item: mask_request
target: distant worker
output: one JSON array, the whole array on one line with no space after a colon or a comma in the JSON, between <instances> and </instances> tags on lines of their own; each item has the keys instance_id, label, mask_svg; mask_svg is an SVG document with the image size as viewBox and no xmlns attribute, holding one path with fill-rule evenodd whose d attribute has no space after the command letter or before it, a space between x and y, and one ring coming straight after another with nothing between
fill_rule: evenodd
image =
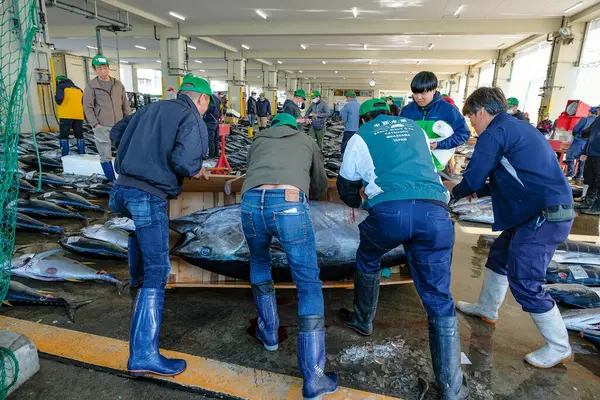
<instances>
[{"instance_id":1,"label":"distant worker","mask_svg":"<svg viewBox=\"0 0 600 400\"><path fill-rule=\"evenodd\" d=\"M507 103L508 107L507 113L518 119L523 121L527 121L527 117L526 116L523 112L518 109L519 105L519 101L516 97L512 97L507 99Z\"/></svg>"},{"instance_id":2,"label":"distant worker","mask_svg":"<svg viewBox=\"0 0 600 400\"><path fill-rule=\"evenodd\" d=\"M159 333L161 327L166 283L170 273L169 248L169 220L167 214L167 200L176 197L182 192L183 177L208 178L202 166L203 157L207 151L207 132L202 116L214 102L209 82L197 77L188 78L182 82L177 99L151 103L115 125L111 132L111 138L118 149L115 164L119 177L111 193L110 208L116 213L132 219L135 225L135 231L129 238L128 251L131 287L141 287L137 293L132 314L129 348L130 352L127 367L130 373L143 375L149 373L165 376L174 376L186 370L186 360L164 358L159 351Z\"/></svg>"},{"instance_id":3,"label":"distant worker","mask_svg":"<svg viewBox=\"0 0 600 400\"><path fill-rule=\"evenodd\" d=\"M257 133L248 154L248 168L242 190L241 224L250 252L250 278L254 300L258 313L258 322L255 334L267 351L278 350L278 334L279 322L274 284L271 274L270 243L275 236L286 255L291 272L298 291L298 331L297 348L300 371L303 378L302 394L304 399L320 399L322 395L336 392L338 384L336 374L324 372L326 363L324 303L317 256L315 237L308 211L309 188L313 189L311 196L317 199L322 198L327 192L328 182L321 152L314 140L298 130L296 118L286 113L274 116L270 129Z\"/></svg>"},{"instance_id":4,"label":"distant worker","mask_svg":"<svg viewBox=\"0 0 600 400\"><path fill-rule=\"evenodd\" d=\"M57 112L60 123L59 127L60 131L59 137L62 156L68 155L70 150L69 138L71 130L77 141L77 150L80 155L85 154L85 140L83 134L83 120L85 119L83 105L83 91L65 76L58 76L56 79L56 93L55 98L57 105Z\"/></svg>"},{"instance_id":5,"label":"distant worker","mask_svg":"<svg viewBox=\"0 0 600 400\"><path fill-rule=\"evenodd\" d=\"M457 107L443 100L442 96L437 90L438 84L438 80L436 76L433 72L424 71L416 74L411 83L411 88L414 101L402 108L400 116L411 119L415 121L436 121L440 120L445 122L452 127L454 134L446 139L438 142L430 143L431 150L438 149L442 150L453 149L467 142L470 138L470 132L465 119L461 114Z\"/></svg>"},{"instance_id":6,"label":"distant worker","mask_svg":"<svg viewBox=\"0 0 600 400\"><path fill-rule=\"evenodd\" d=\"M125 117L131 114L130 106L125 87L119 80L110 77L109 61L106 57L99 55L92 59L92 66L98 77L89 81L84 92L83 101L86 119L92 127L101 165L107 180L114 181L115 175L112 160L112 147L110 137L110 131L113 126Z\"/></svg>"},{"instance_id":7,"label":"distant worker","mask_svg":"<svg viewBox=\"0 0 600 400\"><path fill-rule=\"evenodd\" d=\"M228 106L228 102L227 97L224 92L219 92L220 103L221 115L225 115L227 112Z\"/></svg>"},{"instance_id":8,"label":"distant worker","mask_svg":"<svg viewBox=\"0 0 600 400\"><path fill-rule=\"evenodd\" d=\"M600 215L600 127L600 118L596 118L592 124L582 132L582 137L588 139L582 152L581 160L585 162L584 181L589 186L585 198L585 202L578 207L583 214Z\"/></svg>"},{"instance_id":9,"label":"distant worker","mask_svg":"<svg viewBox=\"0 0 600 400\"><path fill-rule=\"evenodd\" d=\"M306 118L313 117L309 134L314 139L315 139L320 149L323 150L326 127L326 121L330 114L330 109L326 101L323 100L319 91L313 91L311 94L311 104L305 114Z\"/></svg>"},{"instance_id":10,"label":"distant worker","mask_svg":"<svg viewBox=\"0 0 600 400\"><path fill-rule=\"evenodd\" d=\"M391 114L393 116L399 116L400 114L400 107L395 104L393 96L388 96L387 99L387 104L389 105Z\"/></svg>"},{"instance_id":11,"label":"distant worker","mask_svg":"<svg viewBox=\"0 0 600 400\"><path fill-rule=\"evenodd\" d=\"M299 89L294 92L292 99L286 99L283 105L283 112L291 115L298 120L303 120L300 108L306 100L306 95L305 90Z\"/></svg>"},{"instance_id":12,"label":"distant worker","mask_svg":"<svg viewBox=\"0 0 600 400\"><path fill-rule=\"evenodd\" d=\"M453 105L456 105L454 101L451 97L446 94L442 94L442 99L447 102Z\"/></svg>"},{"instance_id":13,"label":"distant worker","mask_svg":"<svg viewBox=\"0 0 600 400\"><path fill-rule=\"evenodd\" d=\"M360 108L361 128L350 140L344 154L337 185L341 200L350 207L366 209L370 214L359 226L361 240L356 255L356 269L354 281L354 310L340 309L341 323L364 336L371 336L379 295L382 255L403 244L407 252L411 273L428 318L429 338L433 368L443 399L463 400L468 398L468 391L461 368L461 353L459 329L450 289L452 252L454 243L454 226L447 207L449 196L434 168L427 138L416 123L408 119L390 115L389 106L383 98L365 101ZM365 198L360 198L363 185Z\"/></svg>"},{"instance_id":14,"label":"distant worker","mask_svg":"<svg viewBox=\"0 0 600 400\"><path fill-rule=\"evenodd\" d=\"M257 103L257 114L258 118L259 132L267 128L269 120L272 114L271 107L269 100L265 98L265 93L260 93L259 99Z\"/></svg>"},{"instance_id":15,"label":"distant worker","mask_svg":"<svg viewBox=\"0 0 600 400\"><path fill-rule=\"evenodd\" d=\"M345 150L348 142L353 135L358 131L359 127L359 117L360 103L356 100L357 94L353 91L348 91L346 94L347 102L344 106L341 111L341 118L345 125L344 130L341 146L341 153L343 157Z\"/></svg>"},{"instance_id":16,"label":"distant worker","mask_svg":"<svg viewBox=\"0 0 600 400\"><path fill-rule=\"evenodd\" d=\"M566 161L568 166L567 176L570 182L574 177L578 180L583 179L584 168L585 162L580 159L587 141L582 135L585 130L590 127L597 117L598 113L598 107L593 107L589 109L588 117L582 119L577 123L573 129L573 140L566 154ZM576 163L577 165L577 171L575 171Z\"/></svg>"},{"instance_id":17,"label":"distant worker","mask_svg":"<svg viewBox=\"0 0 600 400\"><path fill-rule=\"evenodd\" d=\"M254 128L256 120L257 110L257 95L255 91L252 91L251 96L248 98L247 103L247 112L249 123L249 127L250 127Z\"/></svg>"},{"instance_id":18,"label":"distant worker","mask_svg":"<svg viewBox=\"0 0 600 400\"><path fill-rule=\"evenodd\" d=\"M556 156L549 143L529 124L511 117L506 113L507 102L501 89L482 87L473 92L466 101L463 111L479 135L473 154L461 181L452 191L453 198L460 199L476 194L480 196L491 195L494 214L493 231L503 231L492 245L488 256L483 284L478 302L472 304L460 301L456 305L458 310L494 325L498 319L498 311L504 300L508 287L524 311L528 312L546 342L543 348L525 355L525 361L534 367L549 368L569 360L572 356L568 333L556 303L543 287L548 266L558 246L568 238L575 215L571 188L562 172Z\"/></svg>"},{"instance_id":19,"label":"distant worker","mask_svg":"<svg viewBox=\"0 0 600 400\"><path fill-rule=\"evenodd\" d=\"M213 101L204 115L203 118L207 128L208 138L208 158L214 158L220 155L220 143L219 128L221 115L220 112L221 106L219 97L215 94L212 94Z\"/></svg>"},{"instance_id":20,"label":"distant worker","mask_svg":"<svg viewBox=\"0 0 600 400\"><path fill-rule=\"evenodd\" d=\"M546 139L550 138L553 132L553 124L551 120L550 119L550 114L548 113L544 113L543 118L539 123L537 127L538 131L543 134Z\"/></svg>"}]
</instances>

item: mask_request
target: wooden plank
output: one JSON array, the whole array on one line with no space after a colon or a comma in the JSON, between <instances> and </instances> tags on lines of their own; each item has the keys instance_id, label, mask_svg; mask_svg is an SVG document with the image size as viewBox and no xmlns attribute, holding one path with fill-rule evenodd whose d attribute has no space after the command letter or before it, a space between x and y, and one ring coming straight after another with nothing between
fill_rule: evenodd
<instances>
[{"instance_id":1,"label":"wooden plank","mask_svg":"<svg viewBox=\"0 0 600 400\"><path fill-rule=\"evenodd\" d=\"M183 188L183 192L224 192L224 187L226 182L235 178L238 176L230 175L210 175L209 180L199 179L199 180L188 178L184 179ZM244 180L244 178L241 178L231 184L231 192L241 192Z\"/></svg>"}]
</instances>

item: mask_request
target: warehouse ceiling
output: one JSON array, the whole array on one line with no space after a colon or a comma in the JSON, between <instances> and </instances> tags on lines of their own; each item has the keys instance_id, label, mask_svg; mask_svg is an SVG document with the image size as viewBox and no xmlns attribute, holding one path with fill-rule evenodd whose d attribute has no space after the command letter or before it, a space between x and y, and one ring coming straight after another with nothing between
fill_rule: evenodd
<instances>
[{"instance_id":1,"label":"warehouse ceiling","mask_svg":"<svg viewBox=\"0 0 600 400\"><path fill-rule=\"evenodd\" d=\"M533 0L528 2L513 0L358 0L327 0L282 1L278 0L220 0L204 6L193 0L101 0L95 1L61 0L66 3L93 11L97 9L100 14L125 21L127 11L133 30L119 35L103 32L105 55L119 58L139 68L160 68L157 61L160 57L159 43L154 37L154 29L179 28L182 35L191 39L190 68L196 73L215 79L226 79L225 51L236 51L237 55L248 59L248 79L250 83L262 81L261 71L265 63L327 85L346 84L363 84L372 79L405 87L412 73L426 68L444 77L468 71L469 66L479 65L494 58L500 49L513 51L544 39L546 34L559 30L564 15L574 19L591 18L591 12L581 17L582 11L591 9L598 13L600 0ZM50 36L57 50L80 55L94 55L96 43L94 26L106 24L49 5L47 8ZM171 16L171 12L179 14L185 21Z\"/></svg>"}]
</instances>

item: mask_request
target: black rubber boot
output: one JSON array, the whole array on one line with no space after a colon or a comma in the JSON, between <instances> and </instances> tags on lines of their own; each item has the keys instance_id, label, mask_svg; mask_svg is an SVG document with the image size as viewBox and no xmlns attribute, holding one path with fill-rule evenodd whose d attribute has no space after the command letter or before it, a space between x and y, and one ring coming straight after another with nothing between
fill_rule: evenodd
<instances>
[{"instance_id":1,"label":"black rubber boot","mask_svg":"<svg viewBox=\"0 0 600 400\"><path fill-rule=\"evenodd\" d=\"M361 272L357 271L355 275L354 303L353 312L343 308L338 312L342 323L346 326L354 330L364 336L371 336L373 328L372 324L376 311L378 302L380 279L380 272L372 273Z\"/></svg>"},{"instance_id":2,"label":"black rubber boot","mask_svg":"<svg viewBox=\"0 0 600 400\"><path fill-rule=\"evenodd\" d=\"M469 398L469 393L466 381L461 369L461 357L460 338L456 316L450 317L429 317L429 338L432 361L433 368L440 391L440 399L445 400L465 400Z\"/></svg>"}]
</instances>

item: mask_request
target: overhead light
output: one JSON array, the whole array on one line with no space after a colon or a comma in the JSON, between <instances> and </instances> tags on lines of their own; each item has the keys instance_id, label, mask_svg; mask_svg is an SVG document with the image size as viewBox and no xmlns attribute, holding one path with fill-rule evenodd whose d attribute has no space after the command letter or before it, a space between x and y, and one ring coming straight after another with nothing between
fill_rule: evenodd
<instances>
[{"instance_id":1,"label":"overhead light","mask_svg":"<svg viewBox=\"0 0 600 400\"><path fill-rule=\"evenodd\" d=\"M124 63L129 64L129 62L125 60L120 60L120 63Z\"/></svg>"},{"instance_id":2,"label":"overhead light","mask_svg":"<svg viewBox=\"0 0 600 400\"><path fill-rule=\"evenodd\" d=\"M304 44L300 44L300 47L305 50L307 49L307 46Z\"/></svg>"},{"instance_id":3,"label":"overhead light","mask_svg":"<svg viewBox=\"0 0 600 400\"><path fill-rule=\"evenodd\" d=\"M157 63L161 63L161 60L156 60Z\"/></svg>"},{"instance_id":4,"label":"overhead light","mask_svg":"<svg viewBox=\"0 0 600 400\"><path fill-rule=\"evenodd\" d=\"M195 60L193 61L200 64L204 63L200 60Z\"/></svg>"},{"instance_id":5,"label":"overhead light","mask_svg":"<svg viewBox=\"0 0 600 400\"><path fill-rule=\"evenodd\" d=\"M417 60L416 65L420 65L420 61L418 61Z\"/></svg>"},{"instance_id":6,"label":"overhead light","mask_svg":"<svg viewBox=\"0 0 600 400\"><path fill-rule=\"evenodd\" d=\"M279 60L276 62L281 65L282 63L283 65L283 62Z\"/></svg>"},{"instance_id":7,"label":"overhead light","mask_svg":"<svg viewBox=\"0 0 600 400\"><path fill-rule=\"evenodd\" d=\"M357 18L358 14L358 9L355 7L354 6L351 10L354 17Z\"/></svg>"},{"instance_id":8,"label":"overhead light","mask_svg":"<svg viewBox=\"0 0 600 400\"><path fill-rule=\"evenodd\" d=\"M367 47L367 44L363 44L363 47L366 51Z\"/></svg>"},{"instance_id":9,"label":"overhead light","mask_svg":"<svg viewBox=\"0 0 600 400\"><path fill-rule=\"evenodd\" d=\"M264 19L266 20L268 18L266 14L261 10L258 10L257 8L256 13Z\"/></svg>"},{"instance_id":10,"label":"overhead light","mask_svg":"<svg viewBox=\"0 0 600 400\"><path fill-rule=\"evenodd\" d=\"M372 71L372 74L375 74L375 71Z\"/></svg>"},{"instance_id":11,"label":"overhead light","mask_svg":"<svg viewBox=\"0 0 600 400\"><path fill-rule=\"evenodd\" d=\"M326 61L323 60L322 63L324 66L326 63Z\"/></svg>"},{"instance_id":12,"label":"overhead light","mask_svg":"<svg viewBox=\"0 0 600 400\"><path fill-rule=\"evenodd\" d=\"M133 46L135 47L142 50L146 50L147 48L142 46L136 45Z\"/></svg>"},{"instance_id":13,"label":"overhead light","mask_svg":"<svg viewBox=\"0 0 600 400\"><path fill-rule=\"evenodd\" d=\"M464 7L464 6L462 3L457 9L454 14L454 16L459 16L459 15Z\"/></svg>"},{"instance_id":14,"label":"overhead light","mask_svg":"<svg viewBox=\"0 0 600 400\"><path fill-rule=\"evenodd\" d=\"M247 50L250 50L250 47L248 45L242 44L241 47Z\"/></svg>"},{"instance_id":15,"label":"overhead light","mask_svg":"<svg viewBox=\"0 0 600 400\"><path fill-rule=\"evenodd\" d=\"M199 72L205 72L207 71L203 69L199 69Z\"/></svg>"},{"instance_id":16,"label":"overhead light","mask_svg":"<svg viewBox=\"0 0 600 400\"><path fill-rule=\"evenodd\" d=\"M499 49L500 49L505 46L506 43L502 43L496 47L498 48Z\"/></svg>"},{"instance_id":17,"label":"overhead light","mask_svg":"<svg viewBox=\"0 0 600 400\"><path fill-rule=\"evenodd\" d=\"M408 78L405 78L405 80L408 80Z\"/></svg>"},{"instance_id":18,"label":"overhead light","mask_svg":"<svg viewBox=\"0 0 600 400\"><path fill-rule=\"evenodd\" d=\"M369 59L368 64L371 65L372 63L371 59L370 61Z\"/></svg>"},{"instance_id":19,"label":"overhead light","mask_svg":"<svg viewBox=\"0 0 600 400\"><path fill-rule=\"evenodd\" d=\"M344 80L347 78L343 77Z\"/></svg>"},{"instance_id":20,"label":"overhead light","mask_svg":"<svg viewBox=\"0 0 600 400\"><path fill-rule=\"evenodd\" d=\"M471 61L467 62L467 65L471 65L473 62L474 61Z\"/></svg>"},{"instance_id":21,"label":"overhead light","mask_svg":"<svg viewBox=\"0 0 600 400\"><path fill-rule=\"evenodd\" d=\"M299 70L299 73L303 73L303 71L301 70Z\"/></svg>"},{"instance_id":22,"label":"overhead light","mask_svg":"<svg viewBox=\"0 0 600 400\"><path fill-rule=\"evenodd\" d=\"M97 50L97 47L91 46L87 45L89 46L85 46L89 49L92 49Z\"/></svg>"},{"instance_id":23,"label":"overhead light","mask_svg":"<svg viewBox=\"0 0 600 400\"><path fill-rule=\"evenodd\" d=\"M433 49L434 45L433 43L430 43L428 47L429 50Z\"/></svg>"},{"instance_id":24,"label":"overhead light","mask_svg":"<svg viewBox=\"0 0 600 400\"><path fill-rule=\"evenodd\" d=\"M186 19L185 17L181 15L174 12L169 12L170 15L181 20L185 21Z\"/></svg>"},{"instance_id":25,"label":"overhead light","mask_svg":"<svg viewBox=\"0 0 600 400\"><path fill-rule=\"evenodd\" d=\"M198 48L190 44L187 44L187 46L188 48L196 50Z\"/></svg>"},{"instance_id":26,"label":"overhead light","mask_svg":"<svg viewBox=\"0 0 600 400\"><path fill-rule=\"evenodd\" d=\"M260 79L262 77L258 76L256 77Z\"/></svg>"},{"instance_id":27,"label":"overhead light","mask_svg":"<svg viewBox=\"0 0 600 400\"><path fill-rule=\"evenodd\" d=\"M338 71L334 71L336 75L337 73L338 75Z\"/></svg>"},{"instance_id":28,"label":"overhead light","mask_svg":"<svg viewBox=\"0 0 600 400\"><path fill-rule=\"evenodd\" d=\"M581 1L577 3L564 10L565 13L568 13L578 8L583 5L583 2Z\"/></svg>"}]
</instances>

